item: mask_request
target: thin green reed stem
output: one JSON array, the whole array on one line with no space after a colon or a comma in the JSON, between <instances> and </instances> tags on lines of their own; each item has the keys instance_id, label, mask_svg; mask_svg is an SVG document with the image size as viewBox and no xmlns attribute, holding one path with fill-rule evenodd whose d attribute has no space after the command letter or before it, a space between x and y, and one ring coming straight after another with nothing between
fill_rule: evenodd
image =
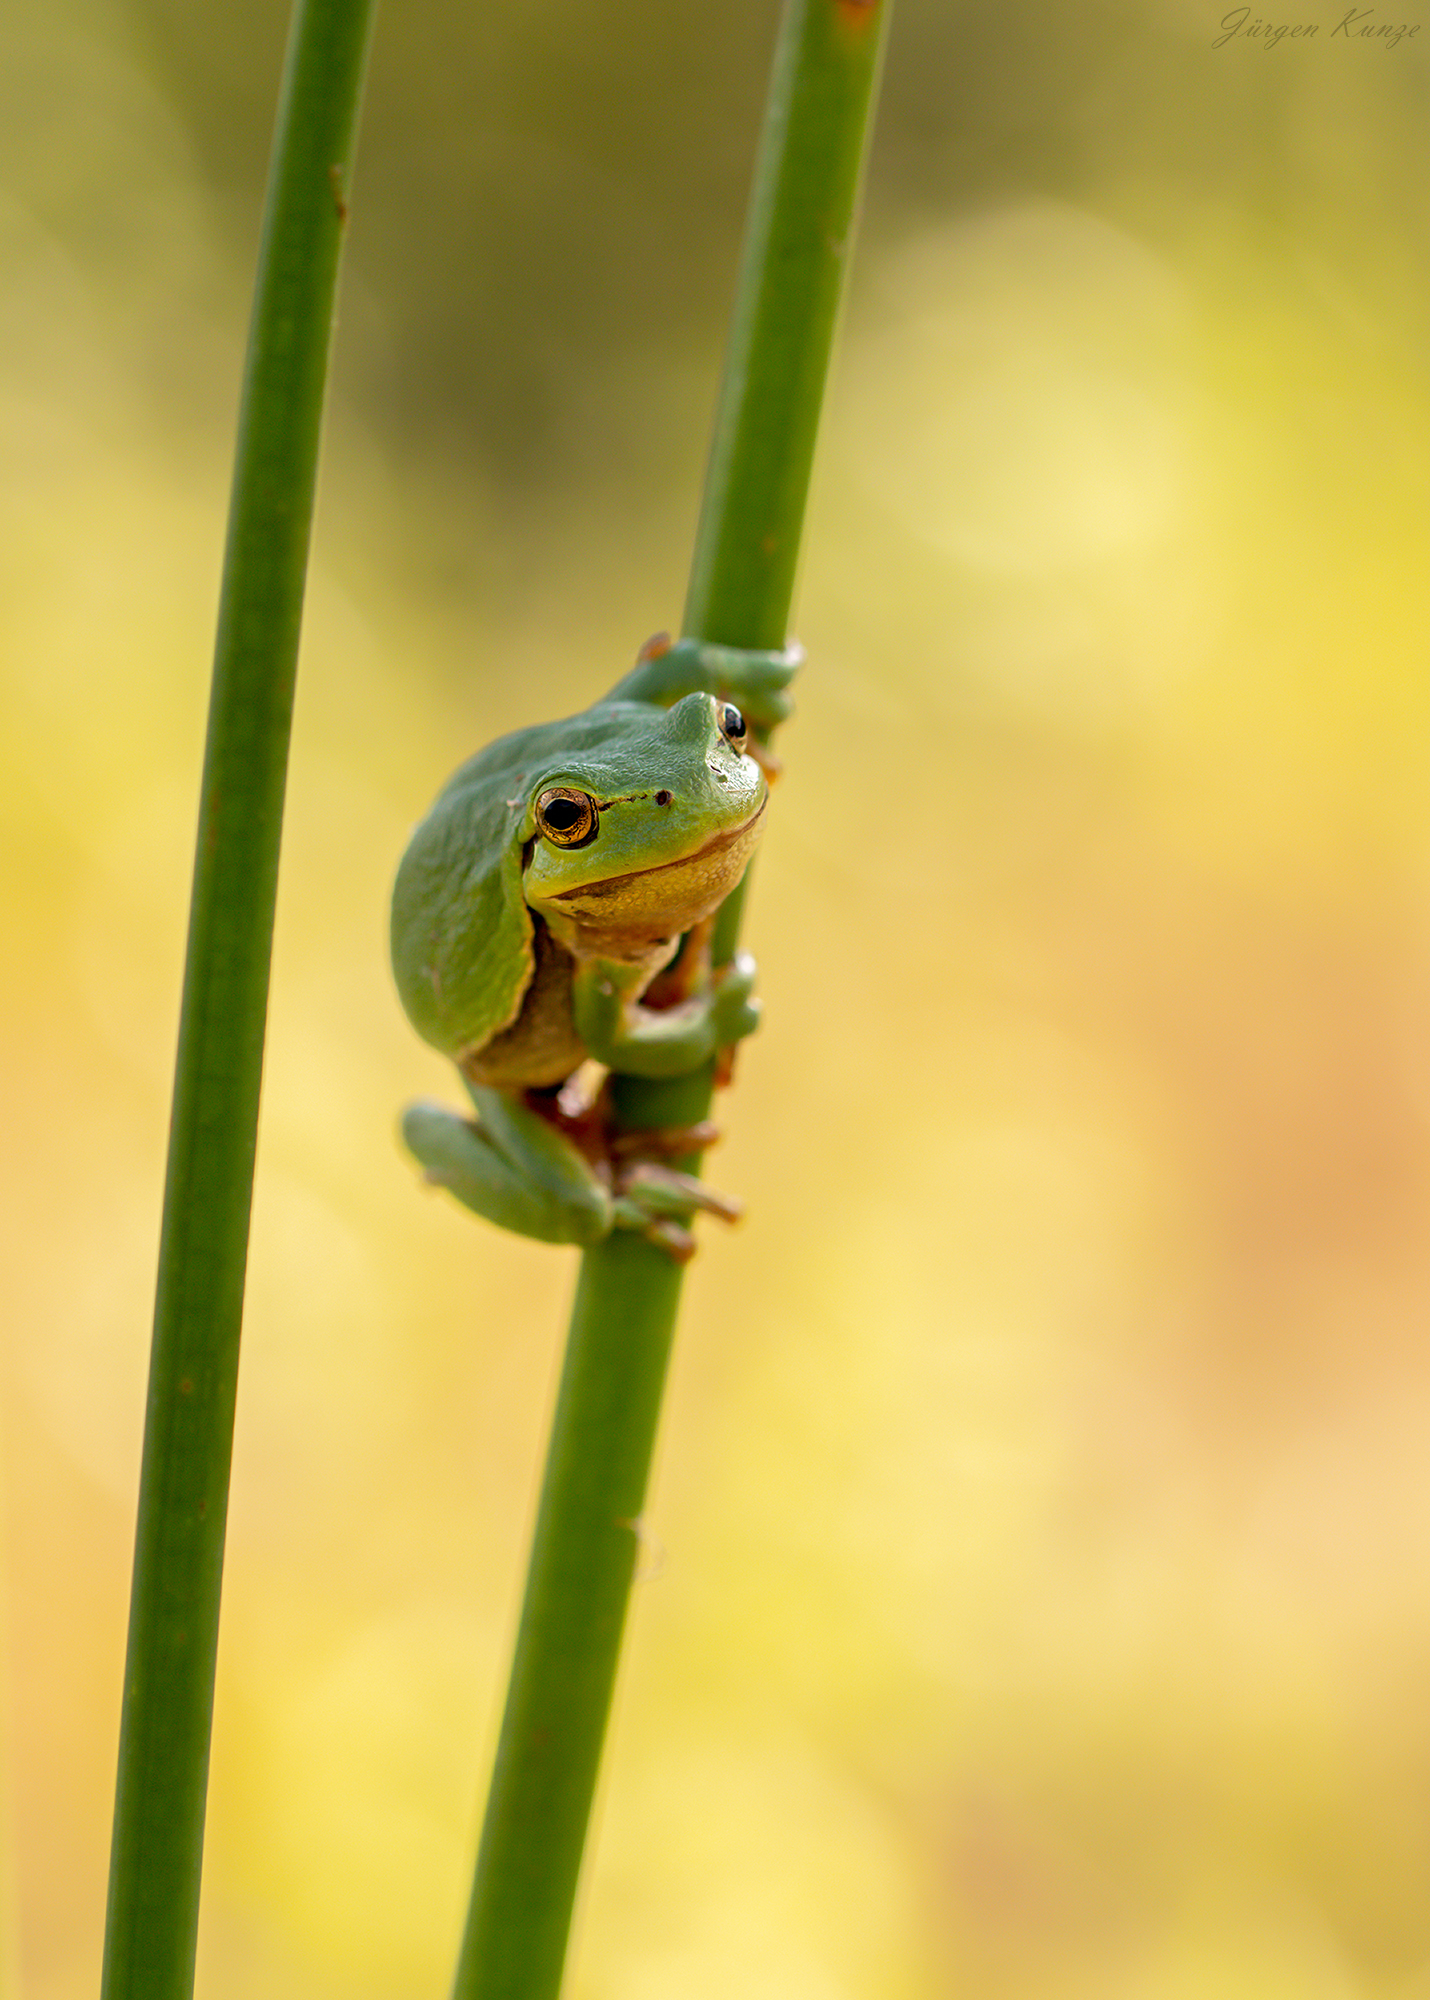
<instances>
[{"instance_id":1,"label":"thin green reed stem","mask_svg":"<svg viewBox=\"0 0 1430 2000\"><path fill-rule=\"evenodd\" d=\"M681 1271L666 1254L635 1235L617 1232L584 1254L469 1917L454 1987L455 2000L553 2000L559 1991L573 1906L639 1541L638 1531L680 1292ZM784 644L819 413L837 315L888 0L788 0L777 49L686 615L686 632L732 645L763 649ZM617 1113L631 1127L684 1124L703 1117L711 1096L711 1072L665 1082L619 1079ZM716 946L733 951L739 900L730 899Z\"/></svg>"},{"instance_id":2,"label":"thin green reed stem","mask_svg":"<svg viewBox=\"0 0 1430 2000\"><path fill-rule=\"evenodd\" d=\"M104 2000L184 2000L192 1992L228 1483L283 796L333 304L373 0L299 0L291 28L272 159L240 418L203 780L160 1256L122 1718L103 1983Z\"/></svg>"}]
</instances>

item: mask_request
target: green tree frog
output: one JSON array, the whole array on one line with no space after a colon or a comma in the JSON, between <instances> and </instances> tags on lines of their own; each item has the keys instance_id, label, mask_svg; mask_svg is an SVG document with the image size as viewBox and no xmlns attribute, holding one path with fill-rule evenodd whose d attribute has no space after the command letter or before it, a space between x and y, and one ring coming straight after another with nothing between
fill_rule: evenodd
<instances>
[{"instance_id":1,"label":"green tree frog","mask_svg":"<svg viewBox=\"0 0 1430 2000\"><path fill-rule=\"evenodd\" d=\"M407 1109L402 1134L430 1179L489 1221L540 1240L588 1245L617 1228L636 1229L682 1258L694 1247L687 1224L697 1207L732 1216L736 1207L657 1157L697 1149L709 1131L612 1136L602 1106L579 1101L571 1080L588 1060L629 1075L667 1078L693 1070L755 1028L754 963L746 953L712 972L708 944L716 908L739 882L761 833L771 761L761 741L790 711L787 689L802 652L749 652L661 635L606 697L573 718L520 730L493 743L459 767L415 832L398 871L392 906L392 956L399 994L416 1031L457 1063L475 1107L475 1119L423 1102Z\"/></svg>"}]
</instances>

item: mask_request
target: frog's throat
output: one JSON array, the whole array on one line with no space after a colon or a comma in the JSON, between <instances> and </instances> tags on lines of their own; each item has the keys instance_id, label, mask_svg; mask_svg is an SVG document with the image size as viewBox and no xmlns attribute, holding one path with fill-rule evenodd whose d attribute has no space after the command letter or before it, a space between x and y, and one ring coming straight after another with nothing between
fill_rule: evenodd
<instances>
[{"instance_id":1,"label":"frog's throat","mask_svg":"<svg viewBox=\"0 0 1430 2000\"><path fill-rule=\"evenodd\" d=\"M714 837L689 855L540 898L537 906L556 937L578 957L597 957L657 967L669 957L679 935L712 913L737 885L759 839L766 799L742 825Z\"/></svg>"}]
</instances>

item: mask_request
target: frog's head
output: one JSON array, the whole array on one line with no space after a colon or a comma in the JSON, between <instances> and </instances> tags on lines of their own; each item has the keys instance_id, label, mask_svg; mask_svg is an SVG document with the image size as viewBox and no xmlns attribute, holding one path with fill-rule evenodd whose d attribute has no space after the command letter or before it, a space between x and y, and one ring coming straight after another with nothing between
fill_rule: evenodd
<instances>
[{"instance_id":1,"label":"frog's head","mask_svg":"<svg viewBox=\"0 0 1430 2000\"><path fill-rule=\"evenodd\" d=\"M763 772L744 751L744 719L732 704L695 692L665 711L641 702L603 702L572 718L519 731L487 746L454 774L411 839L395 884L392 915L392 960L403 1004L421 1035L459 1061L515 1021L534 972L533 910L575 954L657 966L668 958L678 935L712 912L739 880L758 837L766 794Z\"/></svg>"},{"instance_id":2,"label":"frog's head","mask_svg":"<svg viewBox=\"0 0 1430 2000\"><path fill-rule=\"evenodd\" d=\"M641 704L613 703L589 712L586 739L534 777L522 829L524 899L577 955L641 959L713 912L739 881L757 840L766 797L765 775L746 751L746 722L734 704L705 693L692 693L662 713Z\"/></svg>"}]
</instances>

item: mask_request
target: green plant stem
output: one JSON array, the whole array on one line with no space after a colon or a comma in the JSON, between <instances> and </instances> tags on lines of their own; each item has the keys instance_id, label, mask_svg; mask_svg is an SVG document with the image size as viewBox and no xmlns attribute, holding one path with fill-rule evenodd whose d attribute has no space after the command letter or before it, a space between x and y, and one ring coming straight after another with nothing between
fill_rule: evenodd
<instances>
[{"instance_id":1,"label":"green plant stem","mask_svg":"<svg viewBox=\"0 0 1430 2000\"><path fill-rule=\"evenodd\" d=\"M182 2000L192 1992L227 1498L282 809L333 304L373 0L299 0L291 28L273 151L240 418L202 790L160 1255L123 1703L103 1982L104 2000Z\"/></svg>"},{"instance_id":2,"label":"green plant stem","mask_svg":"<svg viewBox=\"0 0 1430 2000\"><path fill-rule=\"evenodd\" d=\"M620 1231L584 1254L552 1436L521 1622L453 2000L552 2000L557 1996L639 1541L639 1526L679 1298L681 1272L664 1251ZM784 644L811 466L889 0L787 0L774 67L685 619L687 633L735 646L766 649ZM714 1073L708 1069L668 1082L615 1079L617 1117L630 1129L695 1123L709 1107ZM721 958L735 949L741 891L722 910L715 948Z\"/></svg>"}]
</instances>

